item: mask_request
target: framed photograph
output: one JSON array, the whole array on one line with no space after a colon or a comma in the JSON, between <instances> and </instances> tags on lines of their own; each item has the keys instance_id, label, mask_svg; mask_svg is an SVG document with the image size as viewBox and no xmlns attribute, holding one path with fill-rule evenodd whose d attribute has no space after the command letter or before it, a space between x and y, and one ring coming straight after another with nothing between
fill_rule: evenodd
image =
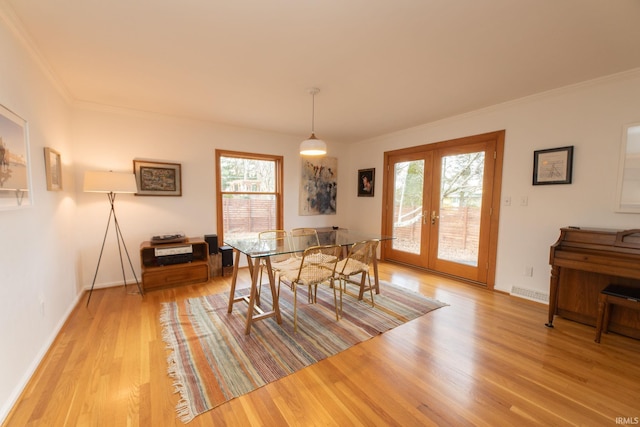
<instances>
[{"instance_id":1,"label":"framed photograph","mask_svg":"<svg viewBox=\"0 0 640 427\"><path fill-rule=\"evenodd\" d=\"M181 196L181 165L177 163L167 163L137 160L133 160L134 172L138 191L135 195L146 196Z\"/></svg>"},{"instance_id":2,"label":"framed photograph","mask_svg":"<svg viewBox=\"0 0 640 427\"><path fill-rule=\"evenodd\" d=\"M31 185L29 169L28 135L26 121L5 107L0 105L0 209L10 209L28 206L32 205L31 194Z\"/></svg>"},{"instance_id":3,"label":"framed photograph","mask_svg":"<svg viewBox=\"0 0 640 427\"><path fill-rule=\"evenodd\" d=\"M540 150L534 151L533 181L533 185L570 184L572 180L573 146L568 146L559 148Z\"/></svg>"},{"instance_id":4,"label":"framed photograph","mask_svg":"<svg viewBox=\"0 0 640 427\"><path fill-rule=\"evenodd\" d=\"M57 151L48 147L44 148L45 165L47 189L49 191L58 191L62 190L62 180L61 157Z\"/></svg>"},{"instance_id":5,"label":"framed photograph","mask_svg":"<svg viewBox=\"0 0 640 427\"><path fill-rule=\"evenodd\" d=\"M374 197L375 172L375 168L371 168L369 169L362 169L358 171L358 187L357 193L358 197Z\"/></svg>"}]
</instances>

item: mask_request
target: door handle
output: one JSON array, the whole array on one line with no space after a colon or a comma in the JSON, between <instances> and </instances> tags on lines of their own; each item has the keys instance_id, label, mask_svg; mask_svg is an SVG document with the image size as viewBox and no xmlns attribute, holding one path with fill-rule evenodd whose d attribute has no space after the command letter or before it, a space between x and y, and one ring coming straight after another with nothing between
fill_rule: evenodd
<instances>
[{"instance_id":1,"label":"door handle","mask_svg":"<svg viewBox=\"0 0 640 427\"><path fill-rule=\"evenodd\" d=\"M439 217L440 216L436 215L436 211L432 211L431 216L431 225L435 225L436 221L436 219L439 219Z\"/></svg>"}]
</instances>

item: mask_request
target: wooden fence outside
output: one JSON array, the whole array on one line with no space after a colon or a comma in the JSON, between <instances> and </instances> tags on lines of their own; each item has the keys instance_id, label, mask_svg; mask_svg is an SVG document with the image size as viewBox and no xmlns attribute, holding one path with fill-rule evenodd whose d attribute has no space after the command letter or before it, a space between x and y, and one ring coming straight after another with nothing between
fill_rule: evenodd
<instances>
[{"instance_id":1,"label":"wooden fence outside","mask_svg":"<svg viewBox=\"0 0 640 427\"><path fill-rule=\"evenodd\" d=\"M476 207L447 207L440 210L439 228L440 226L439 252L438 257L446 259L468 262L476 261L479 245L480 208ZM275 204L273 200L259 199L244 199L233 198L223 199L224 219L224 227L225 233L237 235L246 235L255 234L262 231L276 228ZM395 249L417 252L416 242L420 242L421 218L403 227L396 227L394 231L395 238L393 245Z\"/></svg>"}]
</instances>

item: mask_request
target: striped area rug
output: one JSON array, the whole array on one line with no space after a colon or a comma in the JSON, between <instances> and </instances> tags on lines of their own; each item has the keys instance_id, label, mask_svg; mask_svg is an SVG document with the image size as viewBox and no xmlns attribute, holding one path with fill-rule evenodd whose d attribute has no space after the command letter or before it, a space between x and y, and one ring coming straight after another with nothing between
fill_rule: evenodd
<instances>
[{"instance_id":1,"label":"striped area rug","mask_svg":"<svg viewBox=\"0 0 640 427\"><path fill-rule=\"evenodd\" d=\"M231 314L227 314L228 292L163 304L160 320L163 328L163 338L170 350L168 369L180 398L177 408L178 418L185 423L225 402L299 370L433 310L447 305L389 283L381 282L381 294L375 296L375 307L346 294L343 300L343 317L336 322L333 301L333 291L327 287L319 287L317 304L307 304L307 294L300 287L298 298L298 330L294 334L292 291L283 287L280 297L281 326L272 318L254 323L250 335L244 335L247 305L243 303L236 303ZM262 309L269 310L271 297L263 286Z\"/></svg>"}]
</instances>

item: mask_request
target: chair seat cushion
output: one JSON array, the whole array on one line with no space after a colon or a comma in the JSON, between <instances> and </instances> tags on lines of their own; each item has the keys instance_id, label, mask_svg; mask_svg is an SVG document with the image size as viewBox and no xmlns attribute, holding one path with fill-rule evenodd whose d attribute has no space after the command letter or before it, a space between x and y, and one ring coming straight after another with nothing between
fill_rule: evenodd
<instances>
[{"instance_id":1,"label":"chair seat cushion","mask_svg":"<svg viewBox=\"0 0 640 427\"><path fill-rule=\"evenodd\" d=\"M282 270L280 273L280 279L287 283L293 283L294 281L298 284L303 285L311 285L323 282L331 278L333 270L329 269L304 269L301 271L298 269L292 269L290 270Z\"/></svg>"},{"instance_id":2,"label":"chair seat cushion","mask_svg":"<svg viewBox=\"0 0 640 427\"><path fill-rule=\"evenodd\" d=\"M368 265L360 261L356 260L352 258L347 258L339 261L336 268L336 272L345 276L349 276L361 272L368 271Z\"/></svg>"},{"instance_id":3,"label":"chair seat cushion","mask_svg":"<svg viewBox=\"0 0 640 427\"><path fill-rule=\"evenodd\" d=\"M290 257L286 259L281 261L274 262L273 260L270 262L271 266L271 268L277 270L298 269L300 264L300 259L292 257Z\"/></svg>"}]
</instances>

